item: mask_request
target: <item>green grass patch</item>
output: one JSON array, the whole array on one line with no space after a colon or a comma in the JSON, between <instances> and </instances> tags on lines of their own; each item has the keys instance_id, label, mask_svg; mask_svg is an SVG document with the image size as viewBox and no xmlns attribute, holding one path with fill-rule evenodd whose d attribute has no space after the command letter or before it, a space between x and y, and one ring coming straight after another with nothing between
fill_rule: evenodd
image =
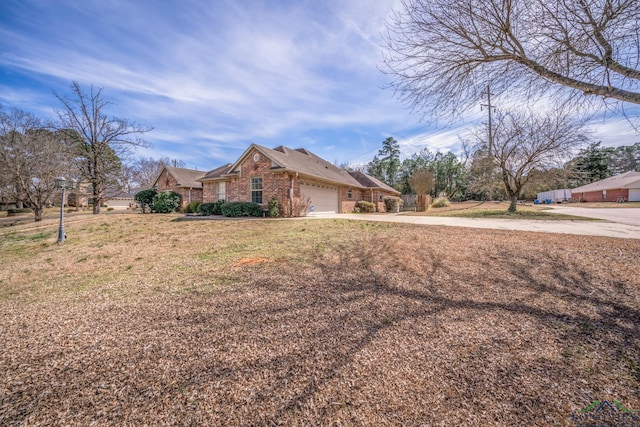
<instances>
[{"instance_id":1,"label":"green grass patch","mask_svg":"<svg viewBox=\"0 0 640 427\"><path fill-rule=\"evenodd\" d=\"M449 206L440 208L434 208L430 207L426 212L407 212L403 215L416 216L460 217L469 218L485 218L508 219L557 220L593 220L597 221L597 219L555 213L548 207L544 205L522 204L518 204L515 212L508 212L509 203L505 202L462 202L460 203L453 203Z\"/></svg>"},{"instance_id":2,"label":"green grass patch","mask_svg":"<svg viewBox=\"0 0 640 427\"><path fill-rule=\"evenodd\" d=\"M455 217L480 218L518 219L530 219L553 220L591 220L598 221L595 219L561 214L540 210L518 210L515 212L509 212L501 209L497 210L485 209L487 210L454 211L445 212L440 216Z\"/></svg>"}]
</instances>

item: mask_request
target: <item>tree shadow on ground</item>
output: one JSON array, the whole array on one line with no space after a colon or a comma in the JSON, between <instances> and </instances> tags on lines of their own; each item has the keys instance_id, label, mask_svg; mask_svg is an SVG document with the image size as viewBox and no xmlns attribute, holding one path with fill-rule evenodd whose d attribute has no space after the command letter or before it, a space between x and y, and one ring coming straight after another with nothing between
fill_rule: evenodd
<instances>
[{"instance_id":1,"label":"tree shadow on ground","mask_svg":"<svg viewBox=\"0 0 640 427\"><path fill-rule=\"evenodd\" d=\"M111 424L265 425L567 425L571 411L584 408L592 399L617 399L633 409L640 407L640 299L633 265L606 273L588 261L575 261L560 249L541 245L518 251L500 240L489 248L471 244L466 250L451 254L432 237L415 237L391 244L374 236L347 243L325 252L310 249L295 262L254 264L235 271L236 283L216 292L193 291L182 295L150 295L139 302L128 304L95 301L91 311L63 309L44 320L31 312L6 325L5 336L48 329L47 338L25 347L12 339L2 363L12 373L2 392L0 422L12 425L36 423L88 424L92 422ZM605 264L616 260L594 257Z\"/></svg>"}]
</instances>

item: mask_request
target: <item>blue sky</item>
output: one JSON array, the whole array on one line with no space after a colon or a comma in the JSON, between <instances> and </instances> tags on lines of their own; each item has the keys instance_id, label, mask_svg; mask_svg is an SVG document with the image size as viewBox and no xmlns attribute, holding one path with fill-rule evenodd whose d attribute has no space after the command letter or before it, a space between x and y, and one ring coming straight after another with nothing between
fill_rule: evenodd
<instances>
[{"instance_id":1,"label":"blue sky","mask_svg":"<svg viewBox=\"0 0 640 427\"><path fill-rule=\"evenodd\" d=\"M479 105L461 122L437 126L422 122L394 98L392 89L385 88L391 79L379 71L382 55L380 35L390 11L399 4L396 0L237 1L213 0L99 0L69 1L61 0L1 0L0 13L0 105L19 108L50 118L59 104L53 93L66 94L73 79L87 89L92 84L103 89L104 96L112 102L109 113L155 129L144 136L153 148L138 150L138 155L182 159L192 168L208 170L235 159L252 143L268 146L304 147L332 162L367 163L389 135L399 140L403 157L427 147L433 151L459 151L459 136L484 119ZM640 136L622 119L614 117L594 123L595 136L609 146L623 145L640 141Z\"/></svg>"}]
</instances>

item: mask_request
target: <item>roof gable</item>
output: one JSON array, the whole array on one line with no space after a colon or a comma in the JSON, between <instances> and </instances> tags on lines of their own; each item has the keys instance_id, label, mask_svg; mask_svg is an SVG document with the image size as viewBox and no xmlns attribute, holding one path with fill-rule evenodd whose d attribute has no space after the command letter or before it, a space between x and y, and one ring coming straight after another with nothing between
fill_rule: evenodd
<instances>
[{"instance_id":1,"label":"roof gable","mask_svg":"<svg viewBox=\"0 0 640 427\"><path fill-rule=\"evenodd\" d=\"M197 180L201 178L206 174L202 171L168 166L165 166L162 171L154 182L154 186L155 186L165 170L178 182L177 187L192 188L201 188L203 184Z\"/></svg>"},{"instance_id":2,"label":"roof gable","mask_svg":"<svg viewBox=\"0 0 640 427\"><path fill-rule=\"evenodd\" d=\"M359 183L366 187L371 188L379 188L392 193L400 195L401 193L392 187L372 176L366 174L360 171L354 171L349 174L354 177Z\"/></svg>"},{"instance_id":3,"label":"roof gable","mask_svg":"<svg viewBox=\"0 0 640 427\"><path fill-rule=\"evenodd\" d=\"M240 165L253 150L256 150L272 161L272 169L277 169L286 170L299 173L311 177L347 186L358 187L363 186L347 172L339 168L305 149L291 149L285 146L281 146L271 149L253 143L232 166L229 170L229 173L236 172Z\"/></svg>"},{"instance_id":4,"label":"roof gable","mask_svg":"<svg viewBox=\"0 0 640 427\"><path fill-rule=\"evenodd\" d=\"M350 173L340 168L303 148L292 149L282 145L272 149L256 144L251 144L234 163L221 166L208 172L197 180L201 182L206 181L223 180L239 173L241 164L253 153L257 152L265 156L271 163L271 171L282 171L299 174L309 178L317 179L348 187L361 188L378 188L394 194L400 194L400 192L381 181L369 175L359 172Z\"/></svg>"}]
</instances>

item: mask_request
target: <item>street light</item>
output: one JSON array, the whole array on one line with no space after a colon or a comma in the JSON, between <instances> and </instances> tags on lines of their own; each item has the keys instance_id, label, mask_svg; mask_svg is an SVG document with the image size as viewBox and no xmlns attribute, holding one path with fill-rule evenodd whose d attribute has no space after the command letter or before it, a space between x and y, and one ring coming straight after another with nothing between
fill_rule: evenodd
<instances>
[{"instance_id":1,"label":"street light","mask_svg":"<svg viewBox=\"0 0 640 427\"><path fill-rule=\"evenodd\" d=\"M58 236L57 243L62 243L66 238L64 227L64 213L65 191L67 188L71 189L75 188L75 181L67 181L64 177L60 177L55 180L55 187L62 189L61 201L60 208L60 220Z\"/></svg>"}]
</instances>

